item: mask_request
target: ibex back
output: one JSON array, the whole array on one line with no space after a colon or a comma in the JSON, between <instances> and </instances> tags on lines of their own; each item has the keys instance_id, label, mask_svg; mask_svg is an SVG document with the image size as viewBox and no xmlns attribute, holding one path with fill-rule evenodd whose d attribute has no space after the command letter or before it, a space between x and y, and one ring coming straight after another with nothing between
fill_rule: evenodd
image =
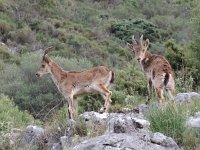
<instances>
[{"instance_id":1,"label":"ibex back","mask_svg":"<svg viewBox=\"0 0 200 150\"><path fill-rule=\"evenodd\" d=\"M128 48L132 50L134 52L135 56L136 59L145 73L147 77L148 83L148 98L147 102L148 104L151 97L152 88L152 84L156 90L157 94L160 99L160 103L162 104L162 109L164 109L165 105L164 90L171 101L172 108L173 106L174 108L174 99L175 85L173 75L173 71L169 63L163 56L152 54L148 51L147 50L149 45L149 41L147 38L144 42L143 40L143 34L140 38L139 42L135 40L134 36L132 36L132 44L127 43Z\"/></svg>"},{"instance_id":2,"label":"ibex back","mask_svg":"<svg viewBox=\"0 0 200 150\"><path fill-rule=\"evenodd\" d=\"M74 97L81 95L94 94L100 94L103 98L105 100L104 107L100 110L107 112L111 104L111 98L112 92L109 90L112 83L114 79L114 75L113 71L104 66L100 66L92 68L89 70L84 71L80 72L74 71L66 71L64 70L57 64L51 59L47 56L48 51L52 49L54 47L50 47L45 50L42 60L42 64L38 71L36 73L37 76L40 77L47 73L50 73L53 80L58 89L63 95L67 100L68 104L68 108L69 118L72 119L74 118L74 114L76 110L74 103Z\"/></svg>"}]
</instances>

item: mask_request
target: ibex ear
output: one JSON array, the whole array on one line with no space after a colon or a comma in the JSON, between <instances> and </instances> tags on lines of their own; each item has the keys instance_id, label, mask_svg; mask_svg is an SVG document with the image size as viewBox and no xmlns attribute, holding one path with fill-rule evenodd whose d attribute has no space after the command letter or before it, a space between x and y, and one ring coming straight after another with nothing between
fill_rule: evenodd
<instances>
[{"instance_id":1,"label":"ibex ear","mask_svg":"<svg viewBox=\"0 0 200 150\"><path fill-rule=\"evenodd\" d=\"M133 50L133 45L129 43L127 43L127 47L132 50Z\"/></svg>"},{"instance_id":2,"label":"ibex ear","mask_svg":"<svg viewBox=\"0 0 200 150\"><path fill-rule=\"evenodd\" d=\"M144 44L145 50L147 50L149 46L149 39L146 39L145 43Z\"/></svg>"}]
</instances>

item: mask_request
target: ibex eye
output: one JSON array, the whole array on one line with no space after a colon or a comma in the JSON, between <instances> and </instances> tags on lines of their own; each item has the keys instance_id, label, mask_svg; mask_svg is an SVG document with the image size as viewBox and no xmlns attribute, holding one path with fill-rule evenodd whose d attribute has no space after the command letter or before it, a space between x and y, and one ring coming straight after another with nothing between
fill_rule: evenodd
<instances>
[{"instance_id":1,"label":"ibex eye","mask_svg":"<svg viewBox=\"0 0 200 150\"><path fill-rule=\"evenodd\" d=\"M42 65L43 69L45 66L46 65Z\"/></svg>"}]
</instances>

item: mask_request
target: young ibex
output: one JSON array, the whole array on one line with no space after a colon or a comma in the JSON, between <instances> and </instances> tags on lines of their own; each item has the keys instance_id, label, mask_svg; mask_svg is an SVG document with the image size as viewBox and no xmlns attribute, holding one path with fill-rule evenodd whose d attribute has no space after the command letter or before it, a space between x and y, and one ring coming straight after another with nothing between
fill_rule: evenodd
<instances>
[{"instance_id":1,"label":"young ibex","mask_svg":"<svg viewBox=\"0 0 200 150\"><path fill-rule=\"evenodd\" d=\"M89 70L80 72L74 71L66 71L64 70L57 64L51 59L49 58L47 54L53 47L48 47L50 48L45 49L44 54L42 60L42 64L38 71L36 72L36 76L40 77L47 73L50 73L53 80L58 89L63 95L67 100L69 117L71 119L73 119L76 109L74 103L74 97L81 95L94 94L100 94L103 98L105 100L104 107L100 110L107 112L111 104L111 97L112 93L109 89L111 85L111 84L114 80L114 75L113 71L104 66L100 66L92 68Z\"/></svg>"},{"instance_id":2,"label":"young ibex","mask_svg":"<svg viewBox=\"0 0 200 150\"><path fill-rule=\"evenodd\" d=\"M171 104L173 108L174 106L174 99L175 85L173 75L173 71L169 63L163 56L152 54L148 51L147 51L149 44L149 38L144 41L143 40L143 34L140 38L139 42L138 43L135 39L133 35L132 38L132 44L127 43L128 48L132 50L134 52L136 60L137 60L144 72L147 77L148 83L148 99L146 103L148 104L151 98L152 87L152 83L153 85L159 98L162 105L162 109L164 109L165 105L164 90L166 94L171 101Z\"/></svg>"}]
</instances>

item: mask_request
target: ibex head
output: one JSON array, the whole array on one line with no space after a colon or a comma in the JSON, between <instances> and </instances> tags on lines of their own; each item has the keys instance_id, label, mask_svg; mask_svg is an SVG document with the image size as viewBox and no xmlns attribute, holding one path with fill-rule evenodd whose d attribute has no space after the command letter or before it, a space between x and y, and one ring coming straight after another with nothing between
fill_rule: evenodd
<instances>
[{"instance_id":1,"label":"ibex head","mask_svg":"<svg viewBox=\"0 0 200 150\"><path fill-rule=\"evenodd\" d=\"M44 53L41 64L43 64L41 66L36 73L36 76L39 77L43 76L44 74L49 73L49 64L51 61L52 60L48 57L47 53L54 48L53 47L53 46L49 47L44 50Z\"/></svg>"},{"instance_id":2,"label":"ibex head","mask_svg":"<svg viewBox=\"0 0 200 150\"><path fill-rule=\"evenodd\" d=\"M139 40L139 42L136 41L134 35L132 37L132 44L128 43L127 44L128 48L132 50L134 52L135 56L135 57L138 61L139 62L144 59L146 51L147 51L149 44L149 39L145 39L147 40L143 41L143 36L142 34Z\"/></svg>"}]
</instances>

